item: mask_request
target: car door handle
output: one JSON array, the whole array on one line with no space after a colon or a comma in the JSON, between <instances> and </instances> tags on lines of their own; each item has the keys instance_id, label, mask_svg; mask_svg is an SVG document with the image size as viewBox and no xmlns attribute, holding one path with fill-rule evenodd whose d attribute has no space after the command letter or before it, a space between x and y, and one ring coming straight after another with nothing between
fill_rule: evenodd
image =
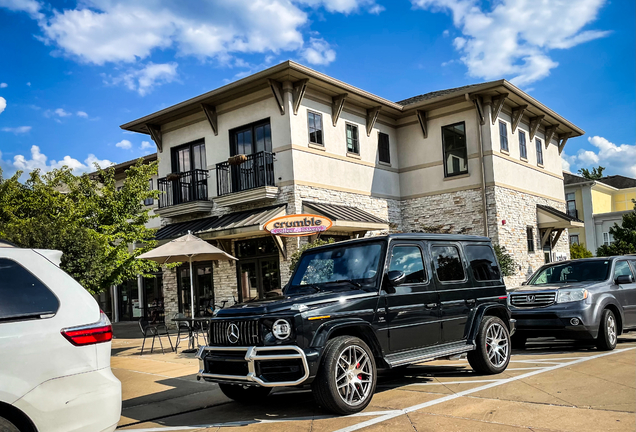
<instances>
[{"instance_id":1,"label":"car door handle","mask_svg":"<svg viewBox=\"0 0 636 432\"><path fill-rule=\"evenodd\" d=\"M425 307L428 309L432 309L437 307L439 305L436 303L430 303L425 305Z\"/></svg>"},{"instance_id":2,"label":"car door handle","mask_svg":"<svg viewBox=\"0 0 636 432\"><path fill-rule=\"evenodd\" d=\"M466 301L465 299L466 305L471 306L471 307L475 305L476 301L475 299L466 299Z\"/></svg>"}]
</instances>

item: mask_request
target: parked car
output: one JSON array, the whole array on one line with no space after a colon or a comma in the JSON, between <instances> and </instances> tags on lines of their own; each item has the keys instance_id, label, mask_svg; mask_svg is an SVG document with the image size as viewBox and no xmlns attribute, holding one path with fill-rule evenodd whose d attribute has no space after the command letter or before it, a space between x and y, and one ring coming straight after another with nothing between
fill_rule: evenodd
<instances>
[{"instance_id":1,"label":"parked car","mask_svg":"<svg viewBox=\"0 0 636 432\"><path fill-rule=\"evenodd\" d=\"M517 320L517 332L513 339L513 347L523 348L528 337L554 337L562 339L590 340L595 342L599 349L611 350L616 347L618 335L626 331L636 329L636 256L620 256L605 258L593 258L565 261L548 264L540 268L527 282L524 286L511 290L509 300L513 318Z\"/></svg>"},{"instance_id":2,"label":"parked car","mask_svg":"<svg viewBox=\"0 0 636 432\"><path fill-rule=\"evenodd\" d=\"M112 329L109 320L89 293L71 277L58 267L62 255L60 251L24 249L13 247L5 242L0 243L0 432L37 432L114 431L121 415L121 382L111 373L110 360Z\"/></svg>"},{"instance_id":3,"label":"parked car","mask_svg":"<svg viewBox=\"0 0 636 432\"><path fill-rule=\"evenodd\" d=\"M319 405L335 413L349 414L361 411L369 404L376 386L378 368L394 368L424 361L466 353L472 369L483 374L496 374L506 370L510 357L510 334L515 330L506 302L507 294L490 240L486 237L425 234L399 234L339 242L304 251L281 297L250 302L219 310L211 322L209 338L210 345L199 348L200 370L197 378L217 383L227 396L238 401L254 401L267 396L274 386L310 386Z\"/></svg>"}]
</instances>

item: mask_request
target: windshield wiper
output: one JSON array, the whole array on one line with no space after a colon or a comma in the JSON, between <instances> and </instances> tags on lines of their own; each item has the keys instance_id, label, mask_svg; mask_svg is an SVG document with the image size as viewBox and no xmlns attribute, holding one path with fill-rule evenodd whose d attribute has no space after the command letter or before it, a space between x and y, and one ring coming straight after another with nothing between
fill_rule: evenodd
<instances>
[{"instance_id":1,"label":"windshield wiper","mask_svg":"<svg viewBox=\"0 0 636 432\"><path fill-rule=\"evenodd\" d=\"M331 281L324 283L324 285L328 285L342 283L347 283L351 285L351 289L355 289L360 288L363 286L359 283L351 280L345 279L340 279L342 280Z\"/></svg>"}]
</instances>

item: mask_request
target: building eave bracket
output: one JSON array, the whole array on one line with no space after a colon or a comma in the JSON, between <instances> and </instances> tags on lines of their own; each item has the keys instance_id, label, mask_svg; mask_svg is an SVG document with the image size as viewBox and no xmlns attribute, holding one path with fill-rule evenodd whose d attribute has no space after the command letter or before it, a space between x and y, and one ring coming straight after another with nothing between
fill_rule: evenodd
<instances>
[{"instance_id":1,"label":"building eave bracket","mask_svg":"<svg viewBox=\"0 0 636 432\"><path fill-rule=\"evenodd\" d=\"M379 113L382 107L381 106L377 106L370 109L367 109L366 124L366 128L367 136L369 137L376 122L379 115Z\"/></svg>"},{"instance_id":2,"label":"building eave bracket","mask_svg":"<svg viewBox=\"0 0 636 432\"><path fill-rule=\"evenodd\" d=\"M162 144L162 135L160 127L149 124L145 124L149 132L151 137L155 143L160 153L163 151Z\"/></svg>"},{"instance_id":3,"label":"building eave bracket","mask_svg":"<svg viewBox=\"0 0 636 432\"><path fill-rule=\"evenodd\" d=\"M339 118L344 106L348 94L346 93L332 97L332 123L334 127L336 126Z\"/></svg>"},{"instance_id":4,"label":"building eave bracket","mask_svg":"<svg viewBox=\"0 0 636 432\"><path fill-rule=\"evenodd\" d=\"M480 96L476 95L467 95L468 99L472 100L475 106L479 116L481 125L485 125L485 115L484 113L482 101Z\"/></svg>"},{"instance_id":5,"label":"building eave bracket","mask_svg":"<svg viewBox=\"0 0 636 432\"><path fill-rule=\"evenodd\" d=\"M206 116L207 119L216 137L218 134L218 128L216 108L214 106L206 104L201 104L201 107Z\"/></svg>"},{"instance_id":6,"label":"building eave bracket","mask_svg":"<svg viewBox=\"0 0 636 432\"><path fill-rule=\"evenodd\" d=\"M528 107L528 105L522 105L512 109L512 113L511 132L514 134L522 118L525 111Z\"/></svg>"},{"instance_id":7,"label":"building eave bracket","mask_svg":"<svg viewBox=\"0 0 636 432\"><path fill-rule=\"evenodd\" d=\"M545 148L547 149L556 132L556 131L559 126L559 124L555 124L555 125L550 126L545 129Z\"/></svg>"},{"instance_id":8,"label":"building eave bracket","mask_svg":"<svg viewBox=\"0 0 636 432\"><path fill-rule=\"evenodd\" d=\"M300 106L300 105L304 97L309 79L304 79L295 83L293 89L292 93L293 99L293 112L296 116Z\"/></svg>"},{"instance_id":9,"label":"building eave bracket","mask_svg":"<svg viewBox=\"0 0 636 432\"><path fill-rule=\"evenodd\" d=\"M534 138L542 121L545 116L544 115L540 115L535 117L530 118L530 126L529 124L530 132L529 130L530 136L530 140L531 142Z\"/></svg>"},{"instance_id":10,"label":"building eave bracket","mask_svg":"<svg viewBox=\"0 0 636 432\"><path fill-rule=\"evenodd\" d=\"M269 84L273 94L276 102L279 108L281 115L285 115L285 108L283 95L282 86L280 82L270 79L268 79Z\"/></svg>"},{"instance_id":11,"label":"building eave bracket","mask_svg":"<svg viewBox=\"0 0 636 432\"><path fill-rule=\"evenodd\" d=\"M423 133L423 137L426 139L428 135L427 120L427 112L423 110L416 110L416 114L421 127Z\"/></svg>"},{"instance_id":12,"label":"building eave bracket","mask_svg":"<svg viewBox=\"0 0 636 432\"><path fill-rule=\"evenodd\" d=\"M496 121L499 116L502 109L505 101L509 94L510 93L505 93L492 98L491 110L492 124L495 125Z\"/></svg>"},{"instance_id":13,"label":"building eave bracket","mask_svg":"<svg viewBox=\"0 0 636 432\"><path fill-rule=\"evenodd\" d=\"M568 140L571 137L572 133L570 132L566 132L568 133L558 135L558 148L559 154L560 156Z\"/></svg>"}]
</instances>

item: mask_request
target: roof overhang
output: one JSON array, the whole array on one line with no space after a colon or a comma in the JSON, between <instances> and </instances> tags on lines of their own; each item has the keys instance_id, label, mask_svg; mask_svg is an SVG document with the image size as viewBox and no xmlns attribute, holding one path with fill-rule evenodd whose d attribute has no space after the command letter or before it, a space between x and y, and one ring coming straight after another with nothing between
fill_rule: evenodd
<instances>
[{"instance_id":1,"label":"roof overhang","mask_svg":"<svg viewBox=\"0 0 636 432\"><path fill-rule=\"evenodd\" d=\"M303 212L314 214L329 218L333 223L332 229L336 231L353 232L383 230L389 230L389 223L358 208L338 205L317 203L313 202L303 202Z\"/></svg>"},{"instance_id":2,"label":"roof overhang","mask_svg":"<svg viewBox=\"0 0 636 432\"><path fill-rule=\"evenodd\" d=\"M559 211L551 207L537 205L537 211L538 225L539 229L550 229L554 230L571 228L584 227L584 223L577 219L571 217L565 213Z\"/></svg>"}]
</instances>

